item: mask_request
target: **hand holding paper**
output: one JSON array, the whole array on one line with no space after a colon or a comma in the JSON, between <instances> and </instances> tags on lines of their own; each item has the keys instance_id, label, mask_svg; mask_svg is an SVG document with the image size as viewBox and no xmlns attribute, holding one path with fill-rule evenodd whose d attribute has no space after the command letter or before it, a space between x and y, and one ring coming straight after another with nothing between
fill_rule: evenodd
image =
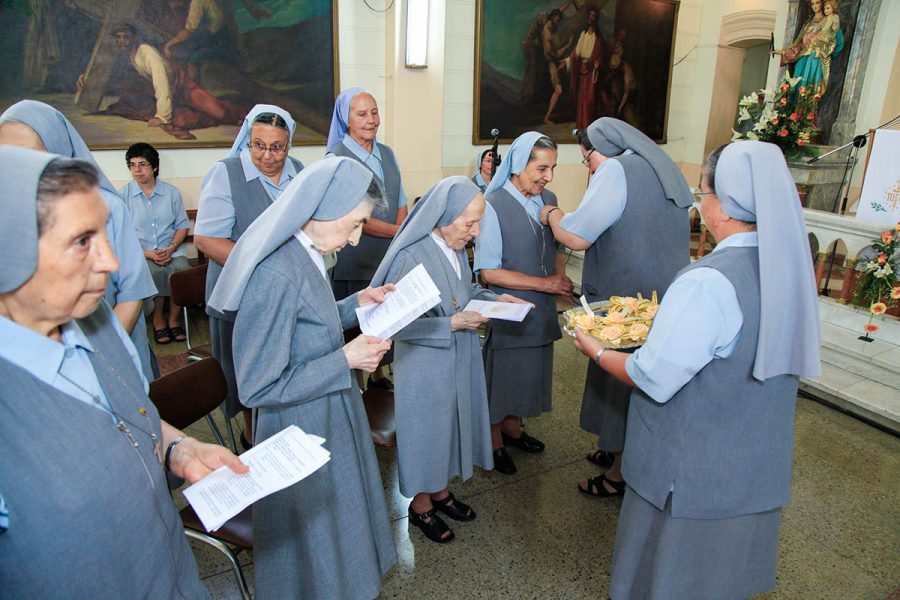
<instances>
[{"instance_id":1,"label":"hand holding paper","mask_svg":"<svg viewBox=\"0 0 900 600\"><path fill-rule=\"evenodd\" d=\"M385 341L431 308L440 302L440 292L421 263L395 284L396 291L387 293L383 302L359 307L356 311L362 333Z\"/></svg>"},{"instance_id":2,"label":"hand holding paper","mask_svg":"<svg viewBox=\"0 0 900 600\"><path fill-rule=\"evenodd\" d=\"M208 531L214 531L255 501L300 481L320 468L330 460L330 453L321 446L325 439L307 434L292 424L279 433L256 445L239 457L250 468L248 473L238 474L225 467L220 468L184 490L184 495Z\"/></svg>"},{"instance_id":3,"label":"hand holding paper","mask_svg":"<svg viewBox=\"0 0 900 600\"><path fill-rule=\"evenodd\" d=\"M467 305L464 310L478 312L486 318L521 322L534 306L529 303L495 302L476 300L471 300Z\"/></svg>"}]
</instances>

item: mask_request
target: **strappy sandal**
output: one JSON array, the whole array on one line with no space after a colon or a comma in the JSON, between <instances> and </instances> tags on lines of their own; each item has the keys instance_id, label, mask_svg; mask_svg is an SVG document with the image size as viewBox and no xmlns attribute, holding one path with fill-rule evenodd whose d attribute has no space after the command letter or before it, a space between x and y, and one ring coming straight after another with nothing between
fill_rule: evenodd
<instances>
[{"instance_id":1,"label":"strappy sandal","mask_svg":"<svg viewBox=\"0 0 900 600\"><path fill-rule=\"evenodd\" d=\"M609 469L612 465L615 459L614 453L598 449L586 455L586 459L590 462L604 469Z\"/></svg>"},{"instance_id":2,"label":"strappy sandal","mask_svg":"<svg viewBox=\"0 0 900 600\"><path fill-rule=\"evenodd\" d=\"M186 333L183 327L178 326L168 328L168 330L172 340L176 342L186 342Z\"/></svg>"},{"instance_id":3,"label":"strappy sandal","mask_svg":"<svg viewBox=\"0 0 900 600\"><path fill-rule=\"evenodd\" d=\"M471 521L475 519L476 515L472 508L454 497L452 493L449 493L448 496L440 500L431 498L435 509L445 514L456 521Z\"/></svg>"},{"instance_id":4,"label":"strappy sandal","mask_svg":"<svg viewBox=\"0 0 900 600\"><path fill-rule=\"evenodd\" d=\"M172 338L169 329L164 327L165 328L155 329L154 332L154 339L157 344L164 345L168 344L172 342Z\"/></svg>"},{"instance_id":5,"label":"strappy sandal","mask_svg":"<svg viewBox=\"0 0 900 600\"><path fill-rule=\"evenodd\" d=\"M605 473L600 475L586 480L587 488L583 488L579 482L578 487L579 491L589 496L603 498L607 497L624 496L626 484L624 481L619 482L613 481L605 477ZM616 491L610 492L604 484L607 484Z\"/></svg>"},{"instance_id":6,"label":"strappy sandal","mask_svg":"<svg viewBox=\"0 0 900 600\"><path fill-rule=\"evenodd\" d=\"M441 518L437 516L434 509L420 513L416 513L410 505L408 510L409 522L422 530L428 539L437 543L447 543L454 539L454 535L452 531ZM445 533L449 531L451 533L445 537Z\"/></svg>"}]
</instances>

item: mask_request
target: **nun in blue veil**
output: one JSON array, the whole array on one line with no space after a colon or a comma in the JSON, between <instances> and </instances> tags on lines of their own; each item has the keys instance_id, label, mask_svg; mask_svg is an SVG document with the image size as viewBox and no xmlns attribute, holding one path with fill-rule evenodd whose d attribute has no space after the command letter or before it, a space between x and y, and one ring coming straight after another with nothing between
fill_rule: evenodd
<instances>
[{"instance_id":1,"label":"nun in blue veil","mask_svg":"<svg viewBox=\"0 0 900 600\"><path fill-rule=\"evenodd\" d=\"M366 289L336 303L325 270L323 255L357 243L363 224L382 199L368 169L347 158L325 158L304 169L265 212L251 224L234 247L210 297L207 311L233 323L234 361L239 392L244 404L253 409L256 440L263 441L292 424L323 438L332 459L318 471L297 484L258 501L253 508L256 598L353 599L370 600L380 593L380 578L396 560L380 473L361 396L351 369L373 371L391 343L362 335L345 344L343 330L357 325L355 307L381 301L392 286Z\"/></svg>"},{"instance_id":2,"label":"nun in blue veil","mask_svg":"<svg viewBox=\"0 0 900 600\"><path fill-rule=\"evenodd\" d=\"M666 292L645 344L632 355L601 348L600 343L579 330L575 345L604 370L634 388L630 399L622 471L627 485L616 536L610 588L611 598L747 598L774 588L781 510L790 500L794 415L799 378L820 375L818 302L806 230L797 191L779 147L752 140L721 146L706 159L701 178L701 214L719 243L713 252L680 271Z\"/></svg>"},{"instance_id":3,"label":"nun in blue veil","mask_svg":"<svg viewBox=\"0 0 900 600\"><path fill-rule=\"evenodd\" d=\"M372 285L396 282L417 266L422 264L440 291L441 302L395 335L395 402L400 492L413 499L408 509L410 523L420 528L430 540L440 543L451 541L454 534L435 511L440 511L454 520L469 521L476 517L474 510L450 494L447 483L454 477L471 478L475 464L489 470L493 464L485 379L477 328L488 320L478 313L464 310L470 299L522 302L509 295L499 296L475 283L465 251L466 244L478 235L486 201L477 186L466 177L454 176L442 180L425 193L402 226L372 280Z\"/></svg>"},{"instance_id":4,"label":"nun in blue veil","mask_svg":"<svg viewBox=\"0 0 900 600\"><path fill-rule=\"evenodd\" d=\"M198 249L209 257L206 285L206 297L208 301L219 275L235 243L249 226L287 187L304 167L300 161L288 155L296 124L289 112L275 105L259 104L254 106L246 116L227 157L212 166L203 178L193 238ZM225 400L225 413L231 418L244 409L239 399L234 376L231 323L212 315L209 322L212 353L221 365L228 384L228 393ZM243 410L245 430L241 434L242 445L248 448L252 438L249 411Z\"/></svg>"},{"instance_id":5,"label":"nun in blue veil","mask_svg":"<svg viewBox=\"0 0 900 600\"><path fill-rule=\"evenodd\" d=\"M84 141L68 120L60 111L42 102L31 100L23 100L11 106L0 116L0 144L20 146L87 161L98 170L100 192L110 211L106 224L107 235L120 264L119 270L110 274L105 297L122 325L128 331L140 358L143 375L150 381L158 377L158 368L150 347L142 310L142 300L156 296L157 291L148 268L128 210L116 189L100 169Z\"/></svg>"}]
</instances>

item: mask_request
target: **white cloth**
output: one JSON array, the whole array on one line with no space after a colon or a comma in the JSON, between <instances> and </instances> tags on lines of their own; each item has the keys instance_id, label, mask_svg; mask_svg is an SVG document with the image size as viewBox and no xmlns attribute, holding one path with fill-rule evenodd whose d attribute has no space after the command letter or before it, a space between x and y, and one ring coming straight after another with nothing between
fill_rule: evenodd
<instances>
[{"instance_id":1,"label":"white cloth","mask_svg":"<svg viewBox=\"0 0 900 600\"><path fill-rule=\"evenodd\" d=\"M430 236L442 253L446 257L458 278L462 278L460 264L455 250L451 249L444 240L433 231L431 231Z\"/></svg>"},{"instance_id":2,"label":"white cloth","mask_svg":"<svg viewBox=\"0 0 900 600\"><path fill-rule=\"evenodd\" d=\"M141 44L138 48L134 57L130 59L132 65L140 76L151 81L156 99L156 112L155 117L165 123L171 123L173 106L172 99L172 75L169 65L165 59L154 47L147 44Z\"/></svg>"},{"instance_id":3,"label":"white cloth","mask_svg":"<svg viewBox=\"0 0 900 600\"><path fill-rule=\"evenodd\" d=\"M327 282L328 279L324 258L315 247L314 243L301 229L294 234L294 236L301 244L307 252L315 265Z\"/></svg>"}]
</instances>

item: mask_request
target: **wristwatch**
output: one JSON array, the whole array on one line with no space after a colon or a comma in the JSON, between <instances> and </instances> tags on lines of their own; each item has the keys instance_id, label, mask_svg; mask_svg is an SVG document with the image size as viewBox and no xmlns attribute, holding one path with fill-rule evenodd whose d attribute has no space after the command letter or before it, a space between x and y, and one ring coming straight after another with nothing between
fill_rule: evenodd
<instances>
[{"instance_id":1,"label":"wristwatch","mask_svg":"<svg viewBox=\"0 0 900 600\"><path fill-rule=\"evenodd\" d=\"M595 353L594 358L595 362L599 365L600 358L602 355L607 349L604 345Z\"/></svg>"}]
</instances>

